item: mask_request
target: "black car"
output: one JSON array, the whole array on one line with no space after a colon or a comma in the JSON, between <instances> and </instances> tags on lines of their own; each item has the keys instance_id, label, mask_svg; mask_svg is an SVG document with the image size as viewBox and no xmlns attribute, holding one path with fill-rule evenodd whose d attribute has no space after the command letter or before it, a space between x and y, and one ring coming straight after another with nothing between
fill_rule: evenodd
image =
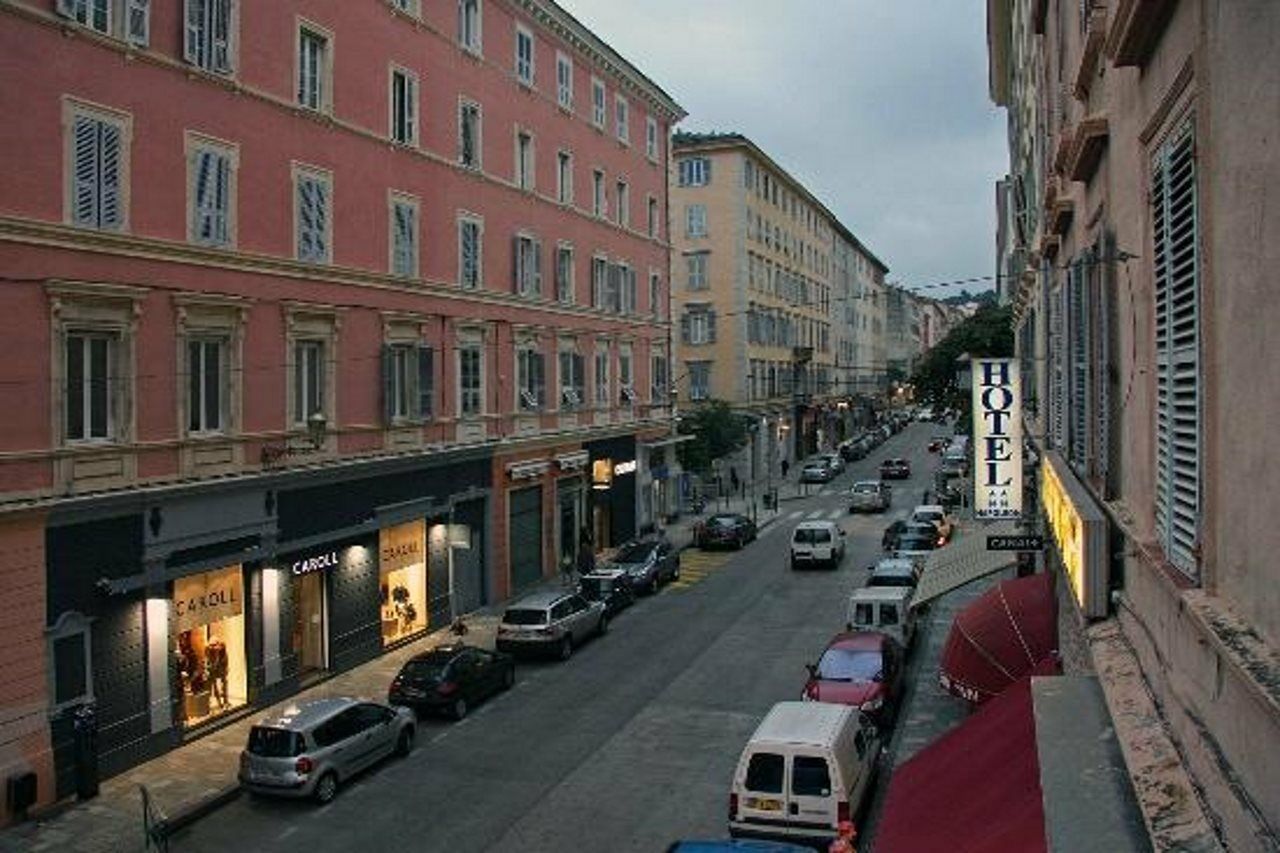
<instances>
[{"instance_id":1,"label":"black car","mask_svg":"<svg viewBox=\"0 0 1280 853\"><path fill-rule=\"evenodd\" d=\"M680 555L669 540L660 534L627 542L620 547L607 566L624 573L629 584L635 592L656 593L663 582L679 580L680 566Z\"/></svg>"},{"instance_id":2,"label":"black car","mask_svg":"<svg viewBox=\"0 0 1280 853\"><path fill-rule=\"evenodd\" d=\"M717 546L729 546L735 548L741 548L747 543L755 540L757 535L756 525L751 519L743 515L734 513L719 513L711 516L697 526L694 531L694 545L704 549Z\"/></svg>"},{"instance_id":3,"label":"black car","mask_svg":"<svg viewBox=\"0 0 1280 853\"><path fill-rule=\"evenodd\" d=\"M839 451L842 457L847 461L857 461L865 458L867 451L866 445L860 440L850 440L842 443L839 447Z\"/></svg>"},{"instance_id":4,"label":"black car","mask_svg":"<svg viewBox=\"0 0 1280 853\"><path fill-rule=\"evenodd\" d=\"M892 551L896 549L899 538L907 528L907 521L899 519L893 522L886 527L882 537L882 550L887 551Z\"/></svg>"},{"instance_id":5,"label":"black car","mask_svg":"<svg viewBox=\"0 0 1280 853\"><path fill-rule=\"evenodd\" d=\"M604 603L607 616L611 619L619 612L634 603L635 595L625 572L618 569L603 567L583 576L580 583L580 594L588 600L600 601Z\"/></svg>"},{"instance_id":6,"label":"black car","mask_svg":"<svg viewBox=\"0 0 1280 853\"><path fill-rule=\"evenodd\" d=\"M508 689L515 684L515 661L510 655L461 644L436 647L407 660L388 689L388 704L411 707L417 712L445 712L459 720L466 716L470 708L492 694Z\"/></svg>"},{"instance_id":7,"label":"black car","mask_svg":"<svg viewBox=\"0 0 1280 853\"><path fill-rule=\"evenodd\" d=\"M880 468L880 476L882 480L895 479L909 479L911 475L910 464L908 460L903 458L888 458L881 463Z\"/></svg>"}]
</instances>

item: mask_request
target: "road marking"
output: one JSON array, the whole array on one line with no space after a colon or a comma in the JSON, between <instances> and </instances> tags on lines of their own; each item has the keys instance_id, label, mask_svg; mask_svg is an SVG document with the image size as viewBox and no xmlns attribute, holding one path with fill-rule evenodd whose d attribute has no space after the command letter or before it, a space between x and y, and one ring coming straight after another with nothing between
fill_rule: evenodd
<instances>
[{"instance_id":1,"label":"road marking","mask_svg":"<svg viewBox=\"0 0 1280 853\"><path fill-rule=\"evenodd\" d=\"M282 841L293 834L298 831L298 827L295 825L291 825L286 827L283 831L278 834L277 839L278 841Z\"/></svg>"},{"instance_id":2,"label":"road marking","mask_svg":"<svg viewBox=\"0 0 1280 853\"><path fill-rule=\"evenodd\" d=\"M449 734L450 730L446 729L432 738L431 741L433 743L437 743L444 739Z\"/></svg>"},{"instance_id":3,"label":"road marking","mask_svg":"<svg viewBox=\"0 0 1280 853\"><path fill-rule=\"evenodd\" d=\"M790 513L787 517L788 521L794 520L799 518L803 515L804 511L802 510L795 510Z\"/></svg>"},{"instance_id":4,"label":"road marking","mask_svg":"<svg viewBox=\"0 0 1280 853\"><path fill-rule=\"evenodd\" d=\"M836 509L828 512L828 518L832 520L838 519L844 514L842 509Z\"/></svg>"},{"instance_id":5,"label":"road marking","mask_svg":"<svg viewBox=\"0 0 1280 853\"><path fill-rule=\"evenodd\" d=\"M806 516L806 520L815 520L821 518L825 512L822 510L814 510L809 512Z\"/></svg>"}]
</instances>

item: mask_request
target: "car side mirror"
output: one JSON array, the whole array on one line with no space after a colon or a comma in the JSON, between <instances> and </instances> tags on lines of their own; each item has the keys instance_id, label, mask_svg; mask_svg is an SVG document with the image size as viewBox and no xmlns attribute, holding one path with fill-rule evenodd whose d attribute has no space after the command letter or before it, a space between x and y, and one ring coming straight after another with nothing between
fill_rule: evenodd
<instances>
[{"instance_id":1,"label":"car side mirror","mask_svg":"<svg viewBox=\"0 0 1280 853\"><path fill-rule=\"evenodd\" d=\"M817 668L815 664L811 663L806 663L805 667L811 679L812 678L816 678L817 674Z\"/></svg>"}]
</instances>

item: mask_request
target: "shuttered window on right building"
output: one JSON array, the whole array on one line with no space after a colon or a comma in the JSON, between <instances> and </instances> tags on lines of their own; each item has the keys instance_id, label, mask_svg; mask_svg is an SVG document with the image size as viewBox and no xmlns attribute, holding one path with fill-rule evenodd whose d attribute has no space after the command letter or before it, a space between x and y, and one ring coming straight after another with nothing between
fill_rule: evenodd
<instances>
[{"instance_id":1,"label":"shuttered window on right building","mask_svg":"<svg viewBox=\"0 0 1280 853\"><path fill-rule=\"evenodd\" d=\"M1157 530L1168 561L1193 579L1199 579L1198 552L1201 498L1200 297L1195 143L1192 120L1188 120L1154 152L1151 187L1154 287L1156 379L1156 470L1155 517Z\"/></svg>"}]
</instances>

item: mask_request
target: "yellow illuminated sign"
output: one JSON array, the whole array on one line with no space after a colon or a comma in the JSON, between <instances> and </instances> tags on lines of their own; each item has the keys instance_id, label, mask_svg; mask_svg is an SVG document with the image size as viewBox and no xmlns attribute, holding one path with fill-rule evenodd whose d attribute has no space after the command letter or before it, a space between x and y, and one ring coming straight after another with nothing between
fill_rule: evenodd
<instances>
[{"instance_id":1,"label":"yellow illuminated sign","mask_svg":"<svg viewBox=\"0 0 1280 853\"><path fill-rule=\"evenodd\" d=\"M1084 522L1069 498L1052 464L1044 464L1041 469L1041 502L1049 528L1059 552L1074 595L1082 608L1086 605L1085 576Z\"/></svg>"}]
</instances>

